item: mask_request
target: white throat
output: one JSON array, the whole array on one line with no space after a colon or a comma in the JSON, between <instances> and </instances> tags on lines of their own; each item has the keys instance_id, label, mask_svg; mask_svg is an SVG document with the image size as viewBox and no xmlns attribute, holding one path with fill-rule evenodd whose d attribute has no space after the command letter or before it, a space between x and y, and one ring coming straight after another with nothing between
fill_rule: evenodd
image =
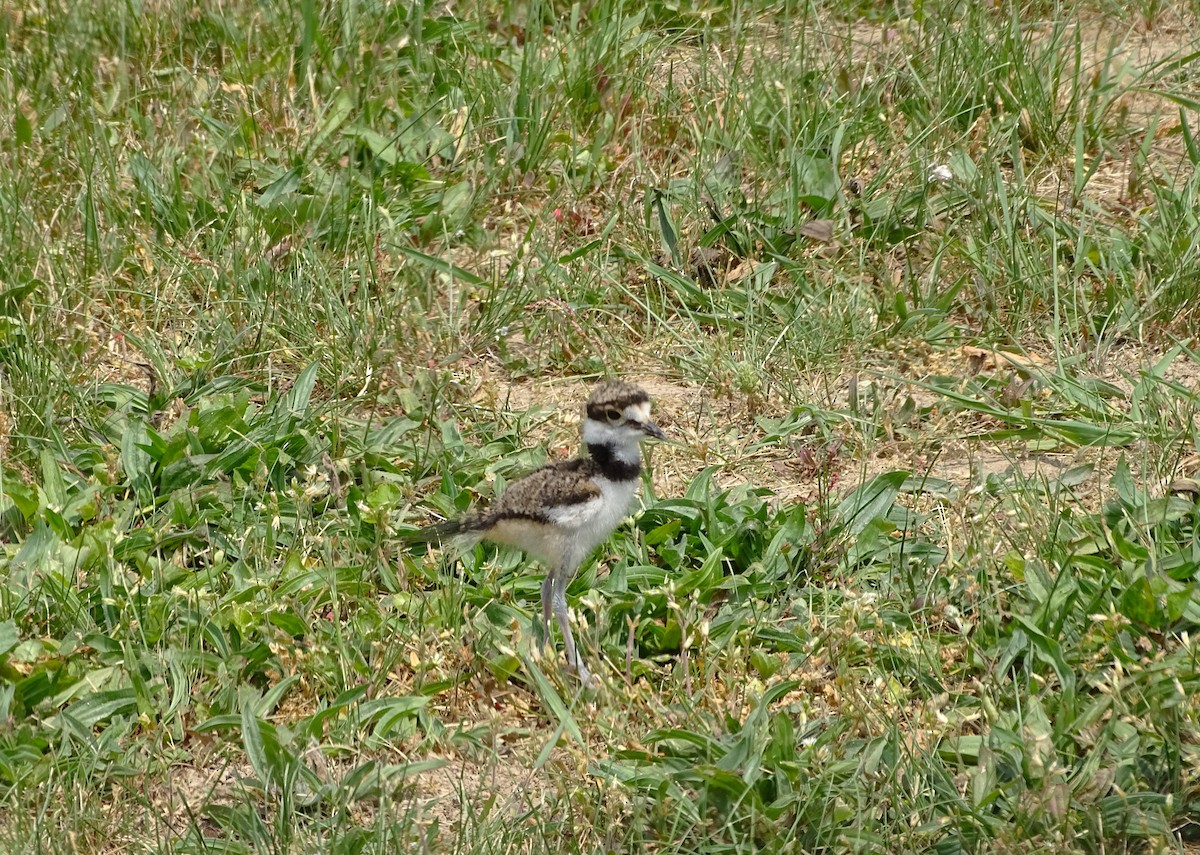
<instances>
[{"instance_id":1,"label":"white throat","mask_svg":"<svg viewBox=\"0 0 1200 855\"><path fill-rule=\"evenodd\" d=\"M624 424L614 425L591 419L585 418L583 428L583 441L586 446L602 446L609 450L611 456L625 464L641 466L641 451L639 439L644 435L641 430Z\"/></svg>"}]
</instances>

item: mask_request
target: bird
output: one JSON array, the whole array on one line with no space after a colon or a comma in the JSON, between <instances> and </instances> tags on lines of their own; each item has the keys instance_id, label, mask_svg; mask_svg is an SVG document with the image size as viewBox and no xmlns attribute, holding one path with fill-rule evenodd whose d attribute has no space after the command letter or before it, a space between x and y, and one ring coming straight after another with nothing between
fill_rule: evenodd
<instances>
[{"instance_id":1,"label":"bird","mask_svg":"<svg viewBox=\"0 0 1200 855\"><path fill-rule=\"evenodd\" d=\"M650 418L650 395L634 383L609 379L596 384L585 404L582 426L583 454L576 458L549 463L516 480L486 508L422 528L409 539L423 541L458 539L474 542L481 539L516 548L539 560L548 570L541 584L542 645L550 646L550 618L553 613L562 632L567 666L586 687L596 686L595 679L583 661L570 628L565 589L586 558L605 541L630 512L639 491L642 469L642 440L667 440L666 434Z\"/></svg>"}]
</instances>

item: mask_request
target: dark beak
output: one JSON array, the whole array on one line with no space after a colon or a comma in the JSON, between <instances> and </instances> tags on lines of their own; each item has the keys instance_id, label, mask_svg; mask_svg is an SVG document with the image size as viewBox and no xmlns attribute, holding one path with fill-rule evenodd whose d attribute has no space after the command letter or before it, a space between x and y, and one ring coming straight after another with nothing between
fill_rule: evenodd
<instances>
[{"instance_id":1,"label":"dark beak","mask_svg":"<svg viewBox=\"0 0 1200 855\"><path fill-rule=\"evenodd\" d=\"M644 433L649 436L661 440L666 440L667 438L666 434L655 424L652 422L648 421L641 424L641 428Z\"/></svg>"}]
</instances>

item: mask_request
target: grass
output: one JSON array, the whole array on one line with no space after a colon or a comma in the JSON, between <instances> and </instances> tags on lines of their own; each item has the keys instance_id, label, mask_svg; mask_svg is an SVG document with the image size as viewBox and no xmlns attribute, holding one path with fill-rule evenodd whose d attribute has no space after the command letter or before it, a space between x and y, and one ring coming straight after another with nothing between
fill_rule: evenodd
<instances>
[{"instance_id":1,"label":"grass","mask_svg":"<svg viewBox=\"0 0 1200 855\"><path fill-rule=\"evenodd\" d=\"M197 3L48 1L0 8L0 405L0 850L16 852L1042 852L1188 852L1200 836L1197 439L1200 228L1196 7L1180 5L739 2ZM653 448L643 507L569 587L581 642L607 688L585 695L534 644L540 567L482 546L459 557L405 547L405 532L493 497L513 478L576 447L574 412L589 383L608 373L645 381L676 444Z\"/></svg>"}]
</instances>

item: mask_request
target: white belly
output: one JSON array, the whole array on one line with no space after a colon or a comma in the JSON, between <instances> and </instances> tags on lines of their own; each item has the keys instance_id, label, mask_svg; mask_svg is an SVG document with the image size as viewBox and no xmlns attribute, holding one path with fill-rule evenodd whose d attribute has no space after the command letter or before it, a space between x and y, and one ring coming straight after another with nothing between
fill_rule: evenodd
<instances>
[{"instance_id":1,"label":"white belly","mask_svg":"<svg viewBox=\"0 0 1200 855\"><path fill-rule=\"evenodd\" d=\"M569 532L574 548L573 563L578 564L610 536L613 531L629 514L639 486L639 480L612 481L601 477L595 481L601 492L600 496L588 502L566 507L551 514L551 518L557 526Z\"/></svg>"},{"instance_id":2,"label":"white belly","mask_svg":"<svg viewBox=\"0 0 1200 855\"><path fill-rule=\"evenodd\" d=\"M521 549L541 560L551 568L574 572L582 561L605 540L629 513L640 484L637 480L619 481L598 478L596 482L601 494L589 501L562 507L549 513L550 522L546 523L524 518L509 518L500 521L483 536L489 540Z\"/></svg>"}]
</instances>

